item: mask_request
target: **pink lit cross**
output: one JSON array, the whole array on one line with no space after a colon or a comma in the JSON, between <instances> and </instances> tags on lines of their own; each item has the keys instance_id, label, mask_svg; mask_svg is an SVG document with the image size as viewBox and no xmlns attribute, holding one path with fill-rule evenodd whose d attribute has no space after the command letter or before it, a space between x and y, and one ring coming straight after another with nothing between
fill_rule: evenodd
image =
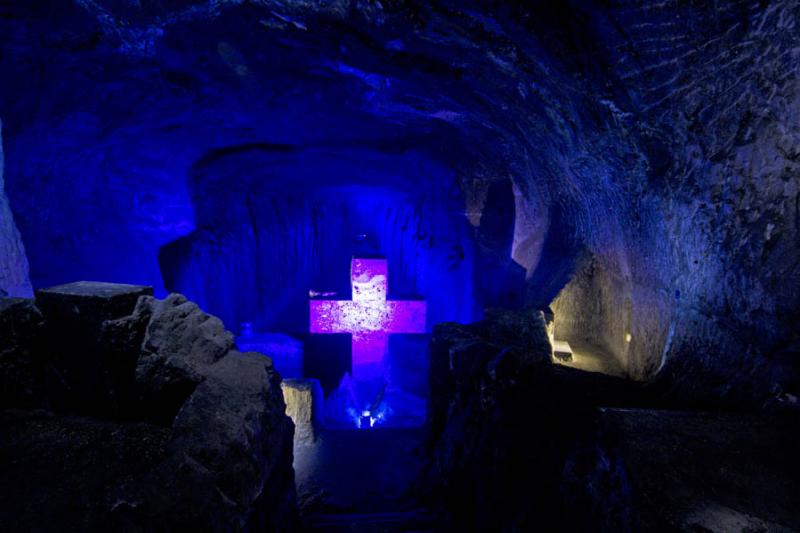
<instances>
[{"instance_id":1,"label":"pink lit cross","mask_svg":"<svg viewBox=\"0 0 800 533\"><path fill-rule=\"evenodd\" d=\"M310 332L319 334L350 333L352 337L352 376L354 380L370 379L382 372L382 362L387 350L389 333L425 333L426 319L426 303L422 301L387 301L388 279L387 260L381 259L352 258L351 266L352 300L310 300Z\"/></svg>"}]
</instances>

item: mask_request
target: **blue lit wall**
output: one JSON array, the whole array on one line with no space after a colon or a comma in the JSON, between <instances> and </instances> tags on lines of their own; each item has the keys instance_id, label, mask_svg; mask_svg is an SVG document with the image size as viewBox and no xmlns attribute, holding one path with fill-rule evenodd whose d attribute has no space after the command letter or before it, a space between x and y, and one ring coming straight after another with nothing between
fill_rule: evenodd
<instances>
[{"instance_id":1,"label":"blue lit wall","mask_svg":"<svg viewBox=\"0 0 800 533\"><path fill-rule=\"evenodd\" d=\"M384 379L347 382L342 390L338 385L350 368L350 342L308 335L310 291L329 299L351 300L350 259L354 256L377 255L388 259L389 299L425 299L428 311L424 332L441 321L471 322L480 316L481 299L472 288L481 273L476 272L475 234L464 215L464 205L452 171L422 152L414 150L390 151L378 148L301 148L264 144L230 147L210 153L191 168L189 180L196 230L160 248L160 262L167 289L186 294L234 328L250 322L256 332L291 332L305 341L306 375L321 379L326 393L325 421L331 426L356 427L363 409L372 403ZM424 421L427 375L426 339L393 338L384 363L388 386L376 414L378 425L419 425Z\"/></svg>"},{"instance_id":2,"label":"blue lit wall","mask_svg":"<svg viewBox=\"0 0 800 533\"><path fill-rule=\"evenodd\" d=\"M168 289L187 294L222 317L232 327L250 321L258 331L307 332L309 290L349 297L351 256L367 254L386 256L389 262L391 298L421 296L429 301L429 323L447 320L471 321L480 309L472 290L474 259L473 233L463 214L463 203L451 171L420 153L412 151L393 153L363 149L292 149L262 144L219 151L199 162L192 171L191 185L197 231L162 248L161 263Z\"/></svg>"},{"instance_id":3,"label":"blue lit wall","mask_svg":"<svg viewBox=\"0 0 800 533\"><path fill-rule=\"evenodd\" d=\"M796 126L798 119L794 57L786 51L796 39L784 14L797 12L790 0L762 9L723 9L714 2L681 2L640 9L608 2L476 2L221 2L214 0L29 0L0 4L0 103L6 158L6 189L29 256L36 287L83 278L153 284L160 294L179 286L237 327L247 316L264 327L292 327L300 321L299 296L282 299L266 272L288 276L286 292L296 294L306 282L345 291L344 271L345 254L323 249L354 230L374 236L366 243L391 257L400 291L434 291L444 251L381 228L387 203L413 214L423 231L439 225L423 214L436 206L453 215L450 191L456 180L474 239L472 260L467 245L458 280L473 276L459 294L479 307L519 301L520 272L509 259L508 216L516 204L514 257L527 268L527 305L547 305L588 256L618 281L602 293L610 310L623 311L613 336L631 375L645 380L662 368L669 381L691 396L743 398L752 387L766 400L776 390L797 392L794 366L800 279L797 275ZM214 159L240 165L232 155L249 145L273 148L259 172L245 172L212 193L221 209L242 210L242 200L298 202L297 219L284 220L276 209L259 210L250 228L285 227L307 250L317 248L318 266L300 265L290 273L279 267L295 264L287 250L268 257L266 248L282 245L274 234L248 238L243 223L214 224L215 215L198 198L214 174L203 170ZM326 193L292 190L292 167L306 167L316 180L330 179ZM241 193L239 179L254 175L288 183L278 195L253 182L253 192ZM374 179L348 184L347 175L359 172L362 159ZM454 218L447 218L448 240L464 242ZM196 264L203 253L217 279L203 277ZM259 283L250 295L236 285L240 276ZM446 300L430 293L431 303L448 317ZM320 227L300 228L313 212L319 213ZM719 63L734 48L746 59ZM665 15L686 21L686 25L663 24ZM704 376L719 387L694 386ZM220 260L228 248L238 253Z\"/></svg>"},{"instance_id":4,"label":"blue lit wall","mask_svg":"<svg viewBox=\"0 0 800 533\"><path fill-rule=\"evenodd\" d=\"M309 290L349 297L349 259L356 254L377 254L388 258L390 299L423 298L428 302L428 326L447 320L468 322L479 317L484 304L514 303L522 293L522 270L509 269L514 201L507 173L491 177L505 185L487 196L490 208L502 214L479 231L474 225L474 211L481 206L480 195L465 190L480 157L477 141L489 133L459 123L459 114L424 100L455 74L446 63L422 63L414 70L402 58L390 67L358 33L320 23L319 31L293 34L302 40L286 42L286 35L241 20L259 20L266 15L247 6L229 8L212 21L200 18L176 25L155 40L142 35L137 49L100 37L102 23L74 4L52 13L45 1L12 6L16 15L28 24L1 24L13 53L0 55L0 71L19 74L0 83L0 111L5 127L7 190L29 255L33 285L41 287L82 279L154 285L159 296L174 290L185 294L238 332L243 322L252 322L257 332L307 332ZM424 389L424 358L393 363L404 389L419 397ZM392 340L398 351L424 352L424 342Z\"/></svg>"},{"instance_id":5,"label":"blue lit wall","mask_svg":"<svg viewBox=\"0 0 800 533\"><path fill-rule=\"evenodd\" d=\"M239 9L211 23L196 22L175 28L146 56L97 40L98 22L79 7L67 5L52 14L45 2L14 6L21 16L30 16L31 26L3 25L11 53L0 56L0 69L18 74L0 83L0 110L5 126L7 190L30 257L33 283L40 287L82 278L153 284L161 295L165 290L157 254L162 247L196 230L194 188L189 176L200 161L219 150L255 142L289 146L300 152L330 145L334 151L374 147L374 153L403 152L412 149L441 153L450 147L445 123L398 123L360 109L358 104L375 96L375 85L388 86L389 79L365 79L361 72L299 48L283 46L260 26L241 29ZM310 167L320 180L332 179L341 185L346 163L331 171L320 168L313 155L295 157L290 165ZM374 184L390 174L392 156L372 164ZM434 180L443 174L439 169L425 172ZM452 187L452 178L443 187Z\"/></svg>"}]
</instances>

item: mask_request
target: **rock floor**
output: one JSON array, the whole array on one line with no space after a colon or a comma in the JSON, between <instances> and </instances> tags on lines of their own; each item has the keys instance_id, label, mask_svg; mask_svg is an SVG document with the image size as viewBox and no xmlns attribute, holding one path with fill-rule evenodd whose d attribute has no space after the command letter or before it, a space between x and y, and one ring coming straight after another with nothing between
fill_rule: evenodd
<instances>
[{"instance_id":1,"label":"rock floor","mask_svg":"<svg viewBox=\"0 0 800 533\"><path fill-rule=\"evenodd\" d=\"M420 508L415 489L424 464L421 447L424 436L423 429L391 428L377 428L368 430L322 430L315 443L295 445L295 462L296 480L303 521L309 531L393 532L398 531L436 531L436 518Z\"/></svg>"},{"instance_id":2,"label":"rock floor","mask_svg":"<svg viewBox=\"0 0 800 533\"><path fill-rule=\"evenodd\" d=\"M619 447L636 494L644 530L711 531L800 531L800 456L797 452L800 428L795 417L760 414L682 412L635 409L603 409L601 416L606 427L619 436Z\"/></svg>"},{"instance_id":3,"label":"rock floor","mask_svg":"<svg viewBox=\"0 0 800 533\"><path fill-rule=\"evenodd\" d=\"M170 429L143 423L117 423L90 418L71 416L54 416L43 411L9 411L0 413L0 531L50 531L93 530L100 526L96 522L106 511L110 489L153 467L164 457Z\"/></svg>"}]
</instances>

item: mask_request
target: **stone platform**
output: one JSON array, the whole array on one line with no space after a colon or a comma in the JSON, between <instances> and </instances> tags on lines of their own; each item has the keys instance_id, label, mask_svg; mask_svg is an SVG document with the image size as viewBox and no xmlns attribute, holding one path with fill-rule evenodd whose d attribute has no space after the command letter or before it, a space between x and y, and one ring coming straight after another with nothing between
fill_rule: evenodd
<instances>
[{"instance_id":1,"label":"stone platform","mask_svg":"<svg viewBox=\"0 0 800 533\"><path fill-rule=\"evenodd\" d=\"M135 306L140 296L153 295L153 287L145 286L102 282L80 281L38 290L36 292L36 304L46 313L61 313L51 316L60 320L79 314L83 323L88 316L101 320L107 320L121 317L131 312Z\"/></svg>"},{"instance_id":2,"label":"stone platform","mask_svg":"<svg viewBox=\"0 0 800 533\"><path fill-rule=\"evenodd\" d=\"M119 353L109 347L104 332L107 323L132 314L141 296L152 296L153 288L145 286L99 282L81 281L37 290L35 304L41 311L46 325L43 338L48 361L44 376L50 396L58 407L106 416L123 408L121 396L127 394L133 383L129 378L136 363L132 355Z\"/></svg>"}]
</instances>

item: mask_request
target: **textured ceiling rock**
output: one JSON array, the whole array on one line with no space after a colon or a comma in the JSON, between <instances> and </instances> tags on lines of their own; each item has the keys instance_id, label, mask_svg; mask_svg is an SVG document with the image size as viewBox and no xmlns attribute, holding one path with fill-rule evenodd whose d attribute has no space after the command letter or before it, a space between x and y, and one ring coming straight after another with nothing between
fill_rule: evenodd
<instances>
[{"instance_id":1,"label":"textured ceiling rock","mask_svg":"<svg viewBox=\"0 0 800 533\"><path fill-rule=\"evenodd\" d=\"M32 262L33 278L53 281L48 259L55 249L88 277L123 276L133 282L160 283L160 272L153 251L195 229L185 177L189 168L214 148L260 142L306 147L354 146L396 150L414 146L457 172L469 221L476 225L491 182L511 179L518 212L512 254L528 271L528 304L547 305L559 292L583 257L592 256L614 282L606 291L608 307L623 302L625 329L608 333L632 377L648 380L658 373L676 393L759 402L797 381L797 361L786 354L795 341L800 299L800 241L798 25L800 6L793 0L693 2L460 2L440 0L419 5L403 1L190 1L130 3L80 0L51 11L35 4L10 6L2 23L10 53L0 56L0 69L19 79L0 88L0 99L10 127L9 152L17 163L9 173L9 192ZM67 209L45 198L92 207L86 211ZM85 257L86 243L100 243L101 253ZM76 167L85 186L74 187ZM68 236L56 235L61 227L73 228Z\"/></svg>"},{"instance_id":2,"label":"textured ceiling rock","mask_svg":"<svg viewBox=\"0 0 800 533\"><path fill-rule=\"evenodd\" d=\"M25 254L25 250L5 193L3 176L4 168L4 157L2 143L2 122L0 122L0 296L27 297L32 297L32 289L29 278L27 258Z\"/></svg>"}]
</instances>

